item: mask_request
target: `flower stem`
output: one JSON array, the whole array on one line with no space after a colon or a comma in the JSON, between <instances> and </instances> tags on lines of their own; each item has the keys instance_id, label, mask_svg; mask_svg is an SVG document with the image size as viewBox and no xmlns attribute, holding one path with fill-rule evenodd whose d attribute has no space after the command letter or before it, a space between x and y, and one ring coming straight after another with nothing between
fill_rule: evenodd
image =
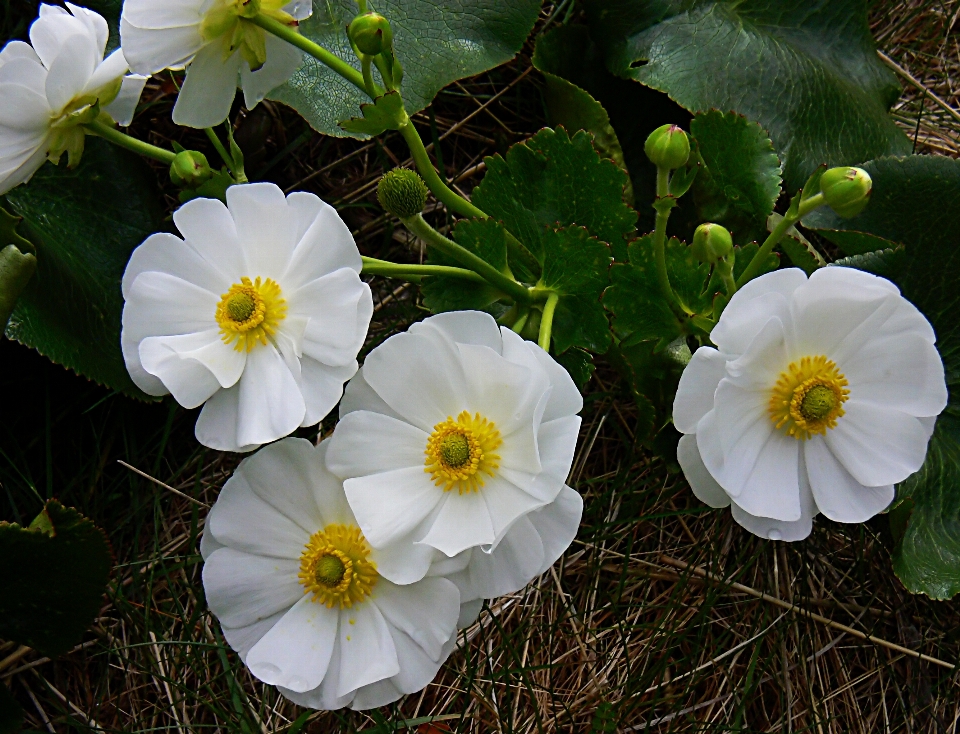
<instances>
[{"instance_id":1,"label":"flower stem","mask_svg":"<svg viewBox=\"0 0 960 734\"><path fill-rule=\"evenodd\" d=\"M511 330L519 334L523 329L529 318L531 310L528 306L524 306L521 311L519 316L511 327Z\"/></svg>"},{"instance_id":2,"label":"flower stem","mask_svg":"<svg viewBox=\"0 0 960 734\"><path fill-rule=\"evenodd\" d=\"M295 46L315 58L358 88L363 91L367 91L362 73L341 59L331 52L305 37L289 26L265 15L259 14L248 20L254 24Z\"/></svg>"},{"instance_id":3,"label":"flower stem","mask_svg":"<svg viewBox=\"0 0 960 734\"><path fill-rule=\"evenodd\" d=\"M374 100L378 95L378 91L372 75L372 57L365 55L360 55L361 61L362 75L366 92Z\"/></svg>"},{"instance_id":4,"label":"flower stem","mask_svg":"<svg viewBox=\"0 0 960 734\"><path fill-rule=\"evenodd\" d=\"M480 283L486 283L485 279L480 275L472 270L457 267L433 265L399 264L368 257L362 257L363 265L362 273L366 274L405 279L418 282L422 277L436 275L453 277Z\"/></svg>"},{"instance_id":5,"label":"flower stem","mask_svg":"<svg viewBox=\"0 0 960 734\"><path fill-rule=\"evenodd\" d=\"M549 295L543 309L540 326L538 344L544 351L549 352L550 344L551 340L552 324L555 312L559 299L559 294L554 292Z\"/></svg>"},{"instance_id":6,"label":"flower stem","mask_svg":"<svg viewBox=\"0 0 960 734\"><path fill-rule=\"evenodd\" d=\"M669 194L669 169L658 166L657 173L656 200L653 206L656 212L654 236L654 254L658 281L662 294L672 309L680 316L686 315L681 308L678 300L671 286L666 265L665 249L666 245L666 229L672 208L676 206L676 202Z\"/></svg>"},{"instance_id":7,"label":"flower stem","mask_svg":"<svg viewBox=\"0 0 960 734\"><path fill-rule=\"evenodd\" d=\"M102 138L118 146L168 165L172 164L176 156L174 152L153 145L128 135L102 122L94 121L82 126L86 132Z\"/></svg>"},{"instance_id":8,"label":"flower stem","mask_svg":"<svg viewBox=\"0 0 960 734\"><path fill-rule=\"evenodd\" d=\"M204 128L205 133L224 163L233 175L234 171L234 162L232 156L230 156L224 147L213 129L214 128Z\"/></svg>"},{"instance_id":9,"label":"flower stem","mask_svg":"<svg viewBox=\"0 0 960 734\"><path fill-rule=\"evenodd\" d=\"M528 289L513 279L509 278L483 259L444 236L429 225L419 213L413 217L402 219L404 225L413 233L422 239L429 245L455 259L467 268L479 274L489 284L519 303L528 303L531 299Z\"/></svg>"}]
</instances>

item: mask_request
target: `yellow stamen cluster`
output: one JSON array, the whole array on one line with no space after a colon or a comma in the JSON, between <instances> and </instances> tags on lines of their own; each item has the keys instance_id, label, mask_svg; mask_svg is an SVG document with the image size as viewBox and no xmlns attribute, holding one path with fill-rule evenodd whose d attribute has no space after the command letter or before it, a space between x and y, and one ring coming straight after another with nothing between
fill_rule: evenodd
<instances>
[{"instance_id":1,"label":"yellow stamen cluster","mask_svg":"<svg viewBox=\"0 0 960 734\"><path fill-rule=\"evenodd\" d=\"M331 524L312 535L302 552L298 577L306 593L312 593L314 601L324 604L329 608L348 608L364 600L371 592L379 577L374 562L369 560L370 548L358 527L339 524Z\"/></svg>"},{"instance_id":2,"label":"yellow stamen cluster","mask_svg":"<svg viewBox=\"0 0 960 734\"><path fill-rule=\"evenodd\" d=\"M254 281L244 276L239 284L233 284L227 292L223 294L217 307L215 316L219 326L223 341L228 344L234 343L236 351L250 351L258 343L266 344L286 315L286 303L276 282L269 278L264 281L259 277Z\"/></svg>"},{"instance_id":3,"label":"yellow stamen cluster","mask_svg":"<svg viewBox=\"0 0 960 734\"><path fill-rule=\"evenodd\" d=\"M844 415L842 405L848 398L850 392L847 388L848 382L834 362L822 356L804 357L798 362L793 362L781 375L773 389L769 403L769 413L776 427L799 440L805 440L816 434L823 434L837 425L837 419Z\"/></svg>"},{"instance_id":4,"label":"yellow stamen cluster","mask_svg":"<svg viewBox=\"0 0 960 734\"><path fill-rule=\"evenodd\" d=\"M451 417L435 426L425 449L425 472L429 473L437 486L442 486L445 492L456 487L459 493L478 491L484 484L482 473L493 477L499 466L500 456L494 452L503 443L500 434L494 423L484 418L478 413L472 415L464 409L455 420Z\"/></svg>"}]
</instances>

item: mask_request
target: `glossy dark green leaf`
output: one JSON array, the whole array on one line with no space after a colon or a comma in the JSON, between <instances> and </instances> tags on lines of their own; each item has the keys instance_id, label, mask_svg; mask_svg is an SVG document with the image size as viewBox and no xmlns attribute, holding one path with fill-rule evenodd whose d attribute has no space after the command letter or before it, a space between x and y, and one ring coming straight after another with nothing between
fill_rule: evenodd
<instances>
[{"instance_id":1,"label":"glossy dark green leaf","mask_svg":"<svg viewBox=\"0 0 960 734\"><path fill-rule=\"evenodd\" d=\"M622 199L627 176L612 160L602 158L593 146L591 135L581 130L571 137L562 127L555 130L546 127L530 139L509 149L505 158L498 155L486 158L487 173L473 193L473 202L493 218L503 221L507 228L523 242L540 263L544 262L545 245L543 239L548 229L578 225L587 229L591 235L612 246L614 254L625 249L623 238L634 230L637 215Z\"/></svg>"},{"instance_id":2,"label":"glossy dark green leaf","mask_svg":"<svg viewBox=\"0 0 960 734\"><path fill-rule=\"evenodd\" d=\"M20 294L36 270L36 259L34 255L28 252L24 254L14 243L4 246L0 243L0 297L0 327L5 328Z\"/></svg>"},{"instance_id":3,"label":"glossy dark green leaf","mask_svg":"<svg viewBox=\"0 0 960 734\"><path fill-rule=\"evenodd\" d=\"M591 354L585 350L574 347L569 349L555 357L556 361L560 363L568 372L578 387L582 390L593 374L596 368Z\"/></svg>"},{"instance_id":4,"label":"glossy dark green leaf","mask_svg":"<svg viewBox=\"0 0 960 734\"><path fill-rule=\"evenodd\" d=\"M350 133L359 133L370 136L376 136L387 130L395 130L399 128L399 121L404 109L403 102L399 93L394 90L379 97L372 103L365 103L360 105L361 117L353 117L340 123L340 127Z\"/></svg>"},{"instance_id":5,"label":"glossy dark green leaf","mask_svg":"<svg viewBox=\"0 0 960 734\"><path fill-rule=\"evenodd\" d=\"M27 185L15 188L6 195L10 210L24 218L20 228L37 247L37 272L24 289L5 332L8 337L34 348L53 361L99 383L140 399L150 399L133 384L126 371L120 348L120 328L122 305L121 278L132 250L151 234L161 228L161 198L151 171L139 158L96 138L88 138L82 162L75 170L45 164Z\"/></svg>"},{"instance_id":6,"label":"glossy dark green leaf","mask_svg":"<svg viewBox=\"0 0 960 734\"><path fill-rule=\"evenodd\" d=\"M840 262L888 277L898 285L903 295L917 306L931 322L937 336L937 346L944 363L949 391L949 404L938 420L923 468L898 487L898 500L910 499L914 506L894 555L894 570L909 590L943 600L960 593L960 318L960 249L957 245L957 234L960 230L960 161L942 157L912 156L903 158L886 158L863 164L874 180L874 192L867 208L855 218L844 220L823 208L804 219L804 225L815 229L848 251L858 252L875 245L889 248L891 243L902 244L902 249L857 255Z\"/></svg>"},{"instance_id":7,"label":"glossy dark green leaf","mask_svg":"<svg viewBox=\"0 0 960 734\"><path fill-rule=\"evenodd\" d=\"M609 71L665 92L689 111L732 110L760 123L768 132L784 162L784 180L788 191L796 191L819 164L854 164L877 156L909 153L911 145L886 112L900 94L899 82L877 57L867 23L866 0L584 0L594 40L605 50Z\"/></svg>"},{"instance_id":8,"label":"glossy dark green leaf","mask_svg":"<svg viewBox=\"0 0 960 734\"><path fill-rule=\"evenodd\" d=\"M112 565L110 545L102 531L72 508L65 507L55 500L50 500L28 529L15 524L0 522L0 608L0 637L27 645L50 657L64 653L80 642L83 634L98 612Z\"/></svg>"},{"instance_id":9,"label":"glossy dark green leaf","mask_svg":"<svg viewBox=\"0 0 960 734\"><path fill-rule=\"evenodd\" d=\"M430 276L423 281L422 291L425 306L435 313L458 310L486 310L502 296L497 290L486 285L457 278ZM500 270L507 265L507 246L503 226L494 219L480 220L459 220L454 228L453 237L456 242ZM429 263L435 265L462 266L459 262L436 251L430 251Z\"/></svg>"},{"instance_id":10,"label":"glossy dark green leaf","mask_svg":"<svg viewBox=\"0 0 960 734\"><path fill-rule=\"evenodd\" d=\"M626 171L626 166L622 147L608 115L602 104L569 79L577 74L577 68L582 62L582 55L573 49L581 49L588 41L585 28L581 26L557 26L538 38L532 60L535 67L544 74L545 84L543 95L549 122L553 126L562 126L568 130L586 130L594 136L594 145L603 157L609 158ZM633 203L633 189L628 177L624 197L627 202Z\"/></svg>"},{"instance_id":11,"label":"glossy dark green leaf","mask_svg":"<svg viewBox=\"0 0 960 734\"><path fill-rule=\"evenodd\" d=\"M595 237L584 227L572 226L559 229L548 228L540 235L543 251L543 286L554 290L561 295L555 314L552 331L552 352L562 353L570 347L579 346L596 353L606 352L610 339L608 321L601 302L601 295L609 282L608 275L611 260L610 247Z\"/></svg>"},{"instance_id":12,"label":"glossy dark green leaf","mask_svg":"<svg viewBox=\"0 0 960 734\"><path fill-rule=\"evenodd\" d=\"M521 49L537 18L540 6L539 0L451 0L442 4L426 0L380 0L373 7L391 22L395 54L404 71L401 93L408 113L412 114L427 107L441 89L456 80L475 75L508 61ZM357 116L360 104L370 101L367 95L311 57L305 57L303 67L285 84L274 90L269 97L294 107L317 132L337 136L351 134L340 128L338 122ZM356 0L325 0L313 3L313 15L299 25L300 32L358 69L360 64L349 43L346 28L358 11Z\"/></svg>"}]
</instances>

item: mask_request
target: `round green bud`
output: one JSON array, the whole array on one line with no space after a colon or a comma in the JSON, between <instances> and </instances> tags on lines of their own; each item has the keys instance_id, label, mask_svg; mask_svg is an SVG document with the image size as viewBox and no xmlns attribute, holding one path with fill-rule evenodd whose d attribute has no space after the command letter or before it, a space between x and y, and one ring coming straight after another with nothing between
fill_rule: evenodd
<instances>
[{"instance_id":1,"label":"round green bud","mask_svg":"<svg viewBox=\"0 0 960 734\"><path fill-rule=\"evenodd\" d=\"M177 154L170 167L169 175L171 180L175 185L188 188L195 188L211 178L214 174L205 156L198 151L184 150Z\"/></svg>"},{"instance_id":2,"label":"round green bud","mask_svg":"<svg viewBox=\"0 0 960 734\"><path fill-rule=\"evenodd\" d=\"M658 128L649 135L645 143L644 149L648 158L659 168L676 169L686 164L690 153L690 145L688 136L682 129L675 125L668 124Z\"/></svg>"},{"instance_id":3,"label":"round green bud","mask_svg":"<svg viewBox=\"0 0 960 734\"><path fill-rule=\"evenodd\" d=\"M872 180L868 173L862 169L851 167L838 167L825 170L820 180L821 193L824 199L837 215L843 218L851 218L860 213L868 204L872 189Z\"/></svg>"},{"instance_id":4,"label":"round green bud","mask_svg":"<svg viewBox=\"0 0 960 734\"><path fill-rule=\"evenodd\" d=\"M392 48L392 32L388 19L377 13L370 12L356 16L348 27L348 35L361 53L370 56L375 56L384 51Z\"/></svg>"},{"instance_id":5,"label":"round green bud","mask_svg":"<svg viewBox=\"0 0 960 734\"><path fill-rule=\"evenodd\" d=\"M705 223L698 226L695 231L691 247L692 253L699 261L713 265L733 252L733 241L730 232L721 225L713 223Z\"/></svg>"},{"instance_id":6,"label":"round green bud","mask_svg":"<svg viewBox=\"0 0 960 734\"><path fill-rule=\"evenodd\" d=\"M378 200L386 211L402 219L413 217L422 212L426 201L428 190L423 180L417 172L409 169L397 168L384 175L379 182L377 192Z\"/></svg>"}]
</instances>

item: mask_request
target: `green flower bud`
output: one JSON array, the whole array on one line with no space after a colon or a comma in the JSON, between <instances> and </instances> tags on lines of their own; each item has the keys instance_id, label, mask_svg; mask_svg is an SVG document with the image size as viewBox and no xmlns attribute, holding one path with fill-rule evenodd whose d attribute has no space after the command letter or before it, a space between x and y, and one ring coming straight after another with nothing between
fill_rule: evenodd
<instances>
[{"instance_id":1,"label":"green flower bud","mask_svg":"<svg viewBox=\"0 0 960 734\"><path fill-rule=\"evenodd\" d=\"M380 14L371 12L356 16L348 27L348 35L361 53L374 57L383 51L392 49L392 31L388 20Z\"/></svg>"},{"instance_id":2,"label":"green flower bud","mask_svg":"<svg viewBox=\"0 0 960 734\"><path fill-rule=\"evenodd\" d=\"M422 212L426 201L428 190L423 180L417 172L407 169L397 168L384 175L378 185L377 193L379 201L386 211L402 219L413 217Z\"/></svg>"},{"instance_id":3,"label":"green flower bud","mask_svg":"<svg viewBox=\"0 0 960 734\"><path fill-rule=\"evenodd\" d=\"M686 164L690 154L690 143L687 135L682 129L675 125L663 125L652 132L647 138L644 149L647 156L658 168L677 169Z\"/></svg>"},{"instance_id":4,"label":"green flower bud","mask_svg":"<svg viewBox=\"0 0 960 734\"><path fill-rule=\"evenodd\" d=\"M851 218L860 213L868 204L872 189L872 180L868 173L862 169L851 167L838 167L825 170L820 180L821 193L827 203L837 215L843 218Z\"/></svg>"},{"instance_id":5,"label":"green flower bud","mask_svg":"<svg viewBox=\"0 0 960 734\"><path fill-rule=\"evenodd\" d=\"M713 265L730 254L733 250L733 242L730 232L723 226L713 223L704 223L696 228L691 246L692 254L700 261Z\"/></svg>"},{"instance_id":6,"label":"green flower bud","mask_svg":"<svg viewBox=\"0 0 960 734\"><path fill-rule=\"evenodd\" d=\"M177 154L170 167L169 173L171 180L175 185L188 188L195 188L211 178L215 173L210 167L206 158L202 153L190 150L183 150Z\"/></svg>"}]
</instances>

